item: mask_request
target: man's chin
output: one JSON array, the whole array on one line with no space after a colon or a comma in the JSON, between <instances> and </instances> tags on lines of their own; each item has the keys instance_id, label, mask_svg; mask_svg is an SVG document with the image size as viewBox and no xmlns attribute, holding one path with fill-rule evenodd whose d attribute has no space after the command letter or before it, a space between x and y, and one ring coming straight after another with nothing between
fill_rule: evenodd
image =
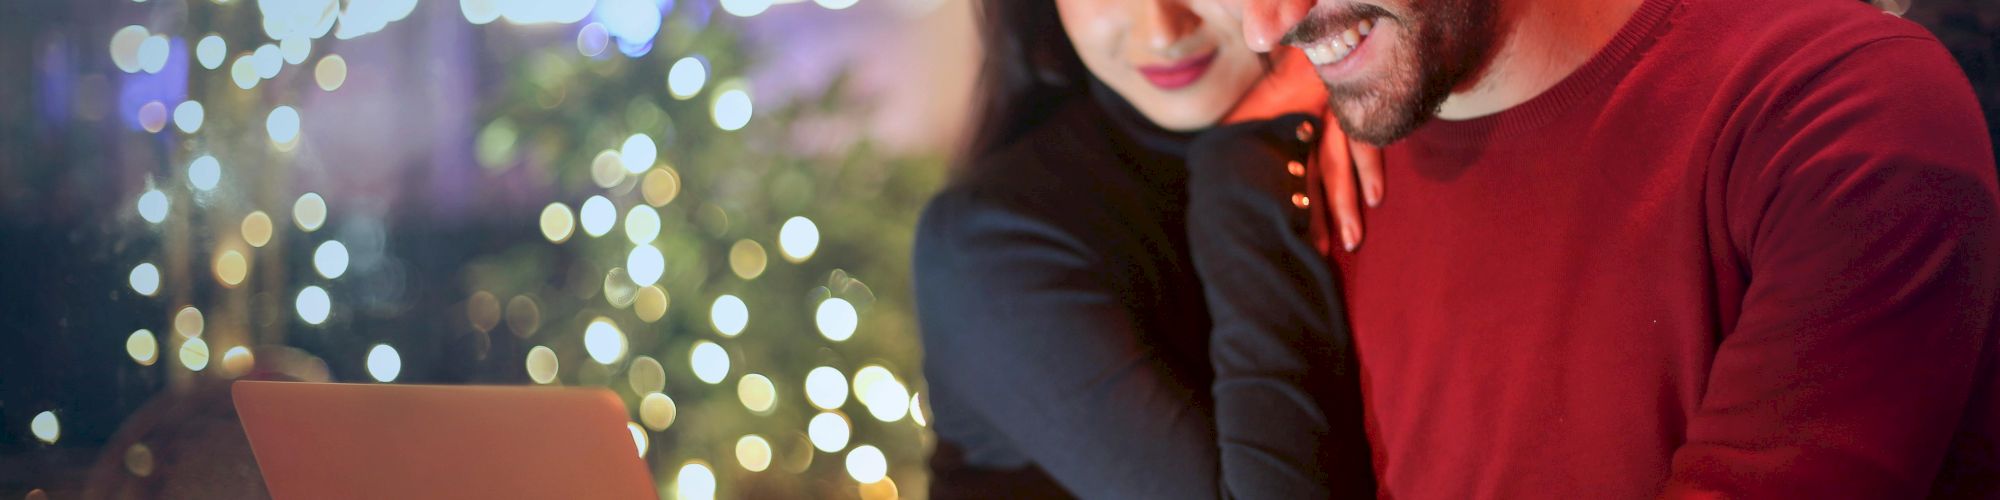
<instances>
[{"instance_id":1,"label":"man's chin","mask_svg":"<svg viewBox=\"0 0 2000 500\"><path fill-rule=\"evenodd\" d=\"M1386 146L1411 134L1427 120L1428 116L1421 113L1412 113L1407 110L1408 106L1396 106L1384 103L1364 103L1348 102L1336 99L1333 105L1337 122L1345 134L1352 139L1379 146Z\"/></svg>"}]
</instances>

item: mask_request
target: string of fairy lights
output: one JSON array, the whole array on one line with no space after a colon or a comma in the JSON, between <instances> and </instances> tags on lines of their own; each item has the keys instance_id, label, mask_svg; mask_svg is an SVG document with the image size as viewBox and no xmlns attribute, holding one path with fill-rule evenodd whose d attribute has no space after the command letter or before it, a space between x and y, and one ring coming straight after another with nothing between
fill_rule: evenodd
<instances>
[{"instance_id":1,"label":"string of fairy lights","mask_svg":"<svg viewBox=\"0 0 2000 500\"><path fill-rule=\"evenodd\" d=\"M628 428L640 457L647 457L653 435L672 428L681 410L667 391L667 365L683 362L699 383L734 388L735 402L751 415L771 415L782 400L780 385L795 386L812 413L802 434L813 450L834 455L863 498L898 497L883 449L855 441L855 423L845 409L857 405L869 419L926 426L922 397L885 365L870 362L849 373L833 366L816 366L799 381L780 382L747 366L732 366L731 345L752 323L751 306L736 294L718 294L704 310L715 337L690 339L685 360L663 360L633 351L618 322L595 311L582 330L581 343L590 362L615 370L637 400ZM310 252L313 275L290 285L285 303L303 325L322 326L342 312L327 289L361 259L349 243L320 234L335 212L325 196L309 191L290 199L289 213L252 206L239 217L214 208L221 193L254 190L230 171L257 162L255 158L232 159L223 152L198 153L165 178L149 178L130 205L144 225L163 232L203 209L205 221L225 216L233 230L203 256L208 277L180 276L170 255L133 261L126 281L132 293L169 302L181 301L174 280L209 279L229 289L250 285L259 259L280 259L288 241ZM309 71L313 87L323 92L340 91L350 76L347 55L324 53L331 42L369 35L410 16L418 0L211 0L216 8L258 8L266 44L234 48L218 33L189 36L132 25L114 31L107 45L113 64L125 74L184 78L195 69L219 72L238 90L253 91L289 71ZM637 131L596 155L588 171L599 189L636 183L638 199L622 209L609 193L590 195L574 207L561 201L547 203L534 222L549 245L619 245L624 259L609 263L601 298L647 325L663 320L673 301L662 282L668 260L657 245L664 227L660 209L676 200L682 189L681 173L661 158L658 141ZM459 0L460 13L472 24L577 24L576 51L587 58L616 52L644 58L672 0ZM232 378L249 372L256 364L249 332L216 339L202 306L174 304L169 332L136 329L126 337L126 352L135 364L152 367L166 357L192 376ZM699 54L677 58L665 75L667 94L678 101L708 95L709 120L719 131L739 131L750 123L754 110L747 84L739 77L711 83L710 67ZM190 88L185 99L166 97L139 103L128 119L145 134L178 134L185 142L203 134L228 133L209 125L209 111ZM481 334L502 327L527 340L542 327L543 306L529 293L503 298L482 289L467 298L465 315ZM848 342L859 331L862 307L836 293L822 293L812 308L812 323L826 343ZM817 254L821 228L807 216L792 216L770 237L782 262L801 265ZM298 106L278 103L263 113L263 140L276 155L294 154L307 135ZM663 493L682 498L712 498L718 494L718 470L706 460L681 462ZM742 470L759 473L776 465L778 442L792 437L747 433L734 440L733 459ZM726 263L731 273L746 281L758 277L772 264L763 242L746 237L729 246ZM558 347L544 343L528 348L521 365L535 384L564 384ZM372 345L365 354L366 373L377 382L395 382L402 373L402 354L387 342ZM37 413L28 424L33 437L52 445L62 437L58 408ZM519 138L498 123L477 133L473 149L484 163L488 144L508 144ZM784 0L720 0L721 10L743 18L758 15ZM828 287L869 292L857 279L835 270ZM846 9L858 0L813 0L822 8Z\"/></svg>"}]
</instances>

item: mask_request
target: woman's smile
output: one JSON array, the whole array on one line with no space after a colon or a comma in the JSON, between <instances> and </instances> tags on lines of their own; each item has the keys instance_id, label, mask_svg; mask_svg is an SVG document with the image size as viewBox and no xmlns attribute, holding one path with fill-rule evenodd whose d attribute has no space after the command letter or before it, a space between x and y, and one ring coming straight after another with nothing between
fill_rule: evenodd
<instances>
[{"instance_id":1,"label":"woman's smile","mask_svg":"<svg viewBox=\"0 0 2000 500\"><path fill-rule=\"evenodd\" d=\"M1202 54L1184 58L1170 63L1145 65L1138 68L1139 72L1153 85L1161 90L1170 91L1192 85L1208 72L1217 57L1218 51L1212 49Z\"/></svg>"}]
</instances>

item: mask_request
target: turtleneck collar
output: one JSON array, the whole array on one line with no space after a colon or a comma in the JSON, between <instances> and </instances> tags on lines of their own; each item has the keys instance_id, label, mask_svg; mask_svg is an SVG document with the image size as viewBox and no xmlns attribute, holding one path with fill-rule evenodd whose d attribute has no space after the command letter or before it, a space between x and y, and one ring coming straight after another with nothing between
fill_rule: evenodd
<instances>
[{"instance_id":1,"label":"turtleneck collar","mask_svg":"<svg viewBox=\"0 0 2000 500\"><path fill-rule=\"evenodd\" d=\"M1096 78L1090 80L1090 93L1118 132L1134 146L1150 154L1135 157L1146 163L1169 160L1177 166L1185 161L1188 147L1196 137L1196 133L1175 132L1161 128L1146 117L1115 91Z\"/></svg>"}]
</instances>

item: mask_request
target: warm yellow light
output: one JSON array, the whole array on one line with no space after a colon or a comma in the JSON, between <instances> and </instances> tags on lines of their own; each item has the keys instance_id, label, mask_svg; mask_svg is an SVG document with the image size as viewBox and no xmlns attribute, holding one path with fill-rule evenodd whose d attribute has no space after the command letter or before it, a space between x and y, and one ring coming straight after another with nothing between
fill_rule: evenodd
<instances>
[{"instance_id":1,"label":"warm yellow light","mask_svg":"<svg viewBox=\"0 0 2000 500\"><path fill-rule=\"evenodd\" d=\"M532 380L538 384L550 384L556 381L559 365L559 361L554 351L547 346L536 346L530 350L526 357L525 367Z\"/></svg>"},{"instance_id":2,"label":"warm yellow light","mask_svg":"<svg viewBox=\"0 0 2000 500\"><path fill-rule=\"evenodd\" d=\"M222 367L225 373L231 376L241 375L250 371L254 365L254 354L245 346L235 346L225 351L222 360Z\"/></svg>"},{"instance_id":3,"label":"warm yellow light","mask_svg":"<svg viewBox=\"0 0 2000 500\"><path fill-rule=\"evenodd\" d=\"M296 224L304 231L309 232L316 231L325 223L328 213L328 207L323 197L317 194L309 192L299 197L293 205L293 213Z\"/></svg>"},{"instance_id":4,"label":"warm yellow light","mask_svg":"<svg viewBox=\"0 0 2000 500\"><path fill-rule=\"evenodd\" d=\"M765 376L758 374L750 374L740 378L737 390L739 400L750 412L757 414L768 414L774 409L776 402L776 391L772 382Z\"/></svg>"},{"instance_id":5,"label":"warm yellow light","mask_svg":"<svg viewBox=\"0 0 2000 500\"><path fill-rule=\"evenodd\" d=\"M343 85L348 75L348 67L343 57L337 54L324 57L315 65L315 80L319 87L328 92L336 90Z\"/></svg>"},{"instance_id":6,"label":"warm yellow light","mask_svg":"<svg viewBox=\"0 0 2000 500\"><path fill-rule=\"evenodd\" d=\"M249 270L247 258L241 253L235 250L226 250L217 256L214 264L215 274L219 281L227 287L234 287L242 283L246 277Z\"/></svg>"},{"instance_id":7,"label":"warm yellow light","mask_svg":"<svg viewBox=\"0 0 2000 500\"><path fill-rule=\"evenodd\" d=\"M240 228L244 240L253 247L261 248L270 242L273 232L273 225L270 216L262 211L253 211L245 217Z\"/></svg>"},{"instance_id":8,"label":"warm yellow light","mask_svg":"<svg viewBox=\"0 0 2000 500\"><path fill-rule=\"evenodd\" d=\"M768 262L767 254L760 244L752 240L744 239L736 242L731 248L729 256L731 269L739 277L746 280L753 279L761 275L766 269Z\"/></svg>"},{"instance_id":9,"label":"warm yellow light","mask_svg":"<svg viewBox=\"0 0 2000 500\"><path fill-rule=\"evenodd\" d=\"M641 320L650 323L655 322L664 316L670 305L670 298L663 289L656 285L639 289L635 298L634 311Z\"/></svg>"},{"instance_id":10,"label":"warm yellow light","mask_svg":"<svg viewBox=\"0 0 2000 500\"><path fill-rule=\"evenodd\" d=\"M179 359L184 367L192 371L198 372L204 370L210 362L210 354L207 344L201 338L190 338L184 342L179 352Z\"/></svg>"},{"instance_id":11,"label":"warm yellow light","mask_svg":"<svg viewBox=\"0 0 2000 500\"><path fill-rule=\"evenodd\" d=\"M641 421L648 427L656 431L663 431L671 426L677 415L677 406L671 398L662 393L655 392L646 395L642 400L640 406Z\"/></svg>"},{"instance_id":12,"label":"warm yellow light","mask_svg":"<svg viewBox=\"0 0 2000 500\"><path fill-rule=\"evenodd\" d=\"M524 295L517 295L509 300L506 309L506 323L511 331L518 337L525 338L531 336L539 329L541 317L538 304L531 298Z\"/></svg>"},{"instance_id":13,"label":"warm yellow light","mask_svg":"<svg viewBox=\"0 0 2000 500\"><path fill-rule=\"evenodd\" d=\"M744 436L737 441L735 448L735 454L741 466L745 469L752 472L761 472L768 468L772 459L772 449L768 441L760 436L753 434Z\"/></svg>"},{"instance_id":14,"label":"warm yellow light","mask_svg":"<svg viewBox=\"0 0 2000 500\"><path fill-rule=\"evenodd\" d=\"M127 353L134 361L143 366L150 366L156 362L158 353L158 342L151 330L141 329L132 333L128 338L126 345Z\"/></svg>"},{"instance_id":15,"label":"warm yellow light","mask_svg":"<svg viewBox=\"0 0 2000 500\"><path fill-rule=\"evenodd\" d=\"M175 332L184 337L199 337L205 332L205 318L200 310L192 306L188 306L179 310L176 314L174 322Z\"/></svg>"},{"instance_id":16,"label":"warm yellow light","mask_svg":"<svg viewBox=\"0 0 2000 500\"><path fill-rule=\"evenodd\" d=\"M680 180L676 171L669 166L663 166L647 173L643 178L641 184L642 194L647 204L655 207L664 206L676 198L680 188Z\"/></svg>"},{"instance_id":17,"label":"warm yellow light","mask_svg":"<svg viewBox=\"0 0 2000 500\"><path fill-rule=\"evenodd\" d=\"M468 298L466 305L466 313L468 321L475 330L482 332L490 332L501 320L501 306L496 297L487 291L482 290L474 293Z\"/></svg>"},{"instance_id":18,"label":"warm yellow light","mask_svg":"<svg viewBox=\"0 0 2000 500\"><path fill-rule=\"evenodd\" d=\"M648 356L638 356L627 370L628 383L635 394L643 394L663 391L665 382L664 367L655 359Z\"/></svg>"},{"instance_id":19,"label":"warm yellow light","mask_svg":"<svg viewBox=\"0 0 2000 500\"><path fill-rule=\"evenodd\" d=\"M546 206L540 214L540 228L543 235L550 242L560 244L567 240L573 233L575 226L574 217L567 206L559 202L554 202Z\"/></svg>"}]
</instances>

